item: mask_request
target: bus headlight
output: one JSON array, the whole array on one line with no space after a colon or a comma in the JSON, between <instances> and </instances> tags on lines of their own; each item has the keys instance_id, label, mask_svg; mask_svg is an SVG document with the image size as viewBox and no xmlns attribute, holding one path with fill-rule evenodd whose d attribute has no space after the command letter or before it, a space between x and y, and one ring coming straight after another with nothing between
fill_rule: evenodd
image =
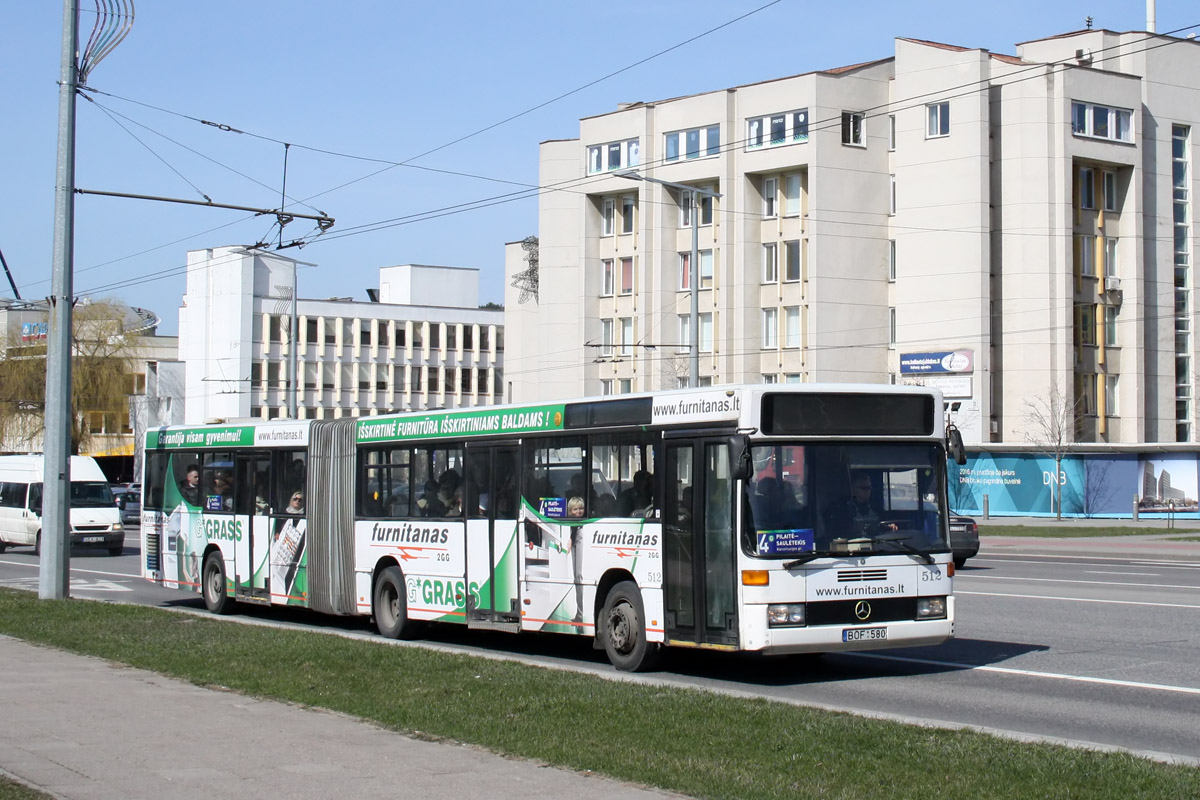
<instances>
[{"instance_id":1,"label":"bus headlight","mask_svg":"<svg viewBox=\"0 0 1200 800\"><path fill-rule=\"evenodd\" d=\"M947 606L945 597L924 597L918 598L917 607L917 619L935 619L946 618L947 614Z\"/></svg>"},{"instance_id":2,"label":"bus headlight","mask_svg":"<svg viewBox=\"0 0 1200 800\"><path fill-rule=\"evenodd\" d=\"M805 626L805 604L770 604L767 608L769 627L794 627Z\"/></svg>"}]
</instances>

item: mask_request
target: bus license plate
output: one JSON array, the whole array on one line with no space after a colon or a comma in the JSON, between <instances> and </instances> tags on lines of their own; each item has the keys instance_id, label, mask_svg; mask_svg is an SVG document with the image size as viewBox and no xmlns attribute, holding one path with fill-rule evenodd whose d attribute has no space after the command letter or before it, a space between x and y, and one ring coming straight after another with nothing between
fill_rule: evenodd
<instances>
[{"instance_id":1,"label":"bus license plate","mask_svg":"<svg viewBox=\"0 0 1200 800\"><path fill-rule=\"evenodd\" d=\"M843 642L849 642L868 640L887 640L887 627L874 627L871 628L843 629Z\"/></svg>"},{"instance_id":2,"label":"bus license plate","mask_svg":"<svg viewBox=\"0 0 1200 800\"><path fill-rule=\"evenodd\" d=\"M86 536L81 539L81 543L93 543L104 542L104 536Z\"/></svg>"}]
</instances>

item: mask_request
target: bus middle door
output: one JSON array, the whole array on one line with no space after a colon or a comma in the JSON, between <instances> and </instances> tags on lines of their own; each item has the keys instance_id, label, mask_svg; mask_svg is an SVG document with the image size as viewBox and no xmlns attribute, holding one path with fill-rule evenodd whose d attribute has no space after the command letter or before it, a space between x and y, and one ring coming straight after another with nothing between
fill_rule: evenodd
<instances>
[{"instance_id":1,"label":"bus middle door","mask_svg":"<svg viewBox=\"0 0 1200 800\"><path fill-rule=\"evenodd\" d=\"M473 445L468 444L466 450L466 481L467 525L466 543L467 627L518 631L520 624L520 604L518 574L519 544L518 511L520 507L518 445Z\"/></svg>"},{"instance_id":2,"label":"bus middle door","mask_svg":"<svg viewBox=\"0 0 1200 800\"><path fill-rule=\"evenodd\" d=\"M734 572L735 562L733 516L734 482L731 478L728 445L725 439L666 440L666 485L668 494L663 528L664 542L664 600L668 643L724 649L738 644L738 626Z\"/></svg>"}]
</instances>

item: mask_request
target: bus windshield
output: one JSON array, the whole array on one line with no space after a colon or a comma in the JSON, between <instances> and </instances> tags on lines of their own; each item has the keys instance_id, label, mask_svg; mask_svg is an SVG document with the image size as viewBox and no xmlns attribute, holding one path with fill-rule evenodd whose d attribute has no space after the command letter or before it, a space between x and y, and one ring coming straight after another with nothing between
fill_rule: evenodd
<instances>
[{"instance_id":1,"label":"bus windshield","mask_svg":"<svg viewBox=\"0 0 1200 800\"><path fill-rule=\"evenodd\" d=\"M944 453L932 444L803 444L773 443L752 447L753 472L745 483L742 499L742 544L745 551L754 556L788 558L807 556L910 552L924 557L933 552L945 552L948 548L944 523Z\"/></svg>"},{"instance_id":2,"label":"bus windshield","mask_svg":"<svg viewBox=\"0 0 1200 800\"><path fill-rule=\"evenodd\" d=\"M115 507L115 501L109 485L104 482L79 482L71 481L70 486L70 507L79 508Z\"/></svg>"}]
</instances>

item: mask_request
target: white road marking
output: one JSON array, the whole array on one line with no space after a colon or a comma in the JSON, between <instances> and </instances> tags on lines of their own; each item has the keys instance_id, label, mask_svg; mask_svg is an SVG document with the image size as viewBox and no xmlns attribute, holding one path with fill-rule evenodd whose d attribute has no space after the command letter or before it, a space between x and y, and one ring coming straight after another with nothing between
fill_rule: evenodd
<instances>
[{"instance_id":1,"label":"white road marking","mask_svg":"<svg viewBox=\"0 0 1200 800\"><path fill-rule=\"evenodd\" d=\"M1144 689L1192 695L1200 695L1200 688L1149 683L1055 673L1000 667L975 665L967 663L936 660L884 654L858 652L851 655L867 658L937 666L953 667L965 670L989 672L1003 674L1115 686L1126 688Z\"/></svg>"},{"instance_id":2,"label":"white road marking","mask_svg":"<svg viewBox=\"0 0 1200 800\"><path fill-rule=\"evenodd\" d=\"M127 578L141 578L141 574L124 573L100 570L81 569L73 567L70 570L71 574L86 574L103 575L112 577ZM5 560L0 560L0 564L16 566L22 566L34 569L38 569L40 565L36 562L17 562Z\"/></svg>"},{"instance_id":3,"label":"white road marking","mask_svg":"<svg viewBox=\"0 0 1200 800\"><path fill-rule=\"evenodd\" d=\"M954 595L969 595L1044 600L1055 600L1094 603L1160 607L1190 609L1200 609L1200 605L1166 603L1152 602L1069 597L1004 593L976 592L956 590Z\"/></svg>"},{"instance_id":4,"label":"white road marking","mask_svg":"<svg viewBox=\"0 0 1200 800\"><path fill-rule=\"evenodd\" d=\"M1200 567L1200 562L1180 561L1168 559L1156 559L1147 557L1080 555L1075 556L1061 553L1049 554L1025 553L981 553L971 562L990 561L1024 563L1031 559L1038 559L1040 563L1079 566L1075 561L1049 561L1045 559L1070 559L1094 561L1113 561L1142 566L1152 566L1158 568L1178 568L1195 569Z\"/></svg>"},{"instance_id":5,"label":"white road marking","mask_svg":"<svg viewBox=\"0 0 1200 800\"><path fill-rule=\"evenodd\" d=\"M1084 574L1114 575L1131 576L1152 576L1156 577L1161 575L1161 573L1126 572L1118 571L1085 570Z\"/></svg>"},{"instance_id":6,"label":"white road marking","mask_svg":"<svg viewBox=\"0 0 1200 800\"><path fill-rule=\"evenodd\" d=\"M1184 585L1137 583L1109 581L1095 581L1060 578L1043 578L985 575L966 575L961 577L982 580L1016 581L1029 582L1045 582L1113 586L1123 586L1162 589L1196 589L1200 587L1193 585Z\"/></svg>"}]
</instances>

